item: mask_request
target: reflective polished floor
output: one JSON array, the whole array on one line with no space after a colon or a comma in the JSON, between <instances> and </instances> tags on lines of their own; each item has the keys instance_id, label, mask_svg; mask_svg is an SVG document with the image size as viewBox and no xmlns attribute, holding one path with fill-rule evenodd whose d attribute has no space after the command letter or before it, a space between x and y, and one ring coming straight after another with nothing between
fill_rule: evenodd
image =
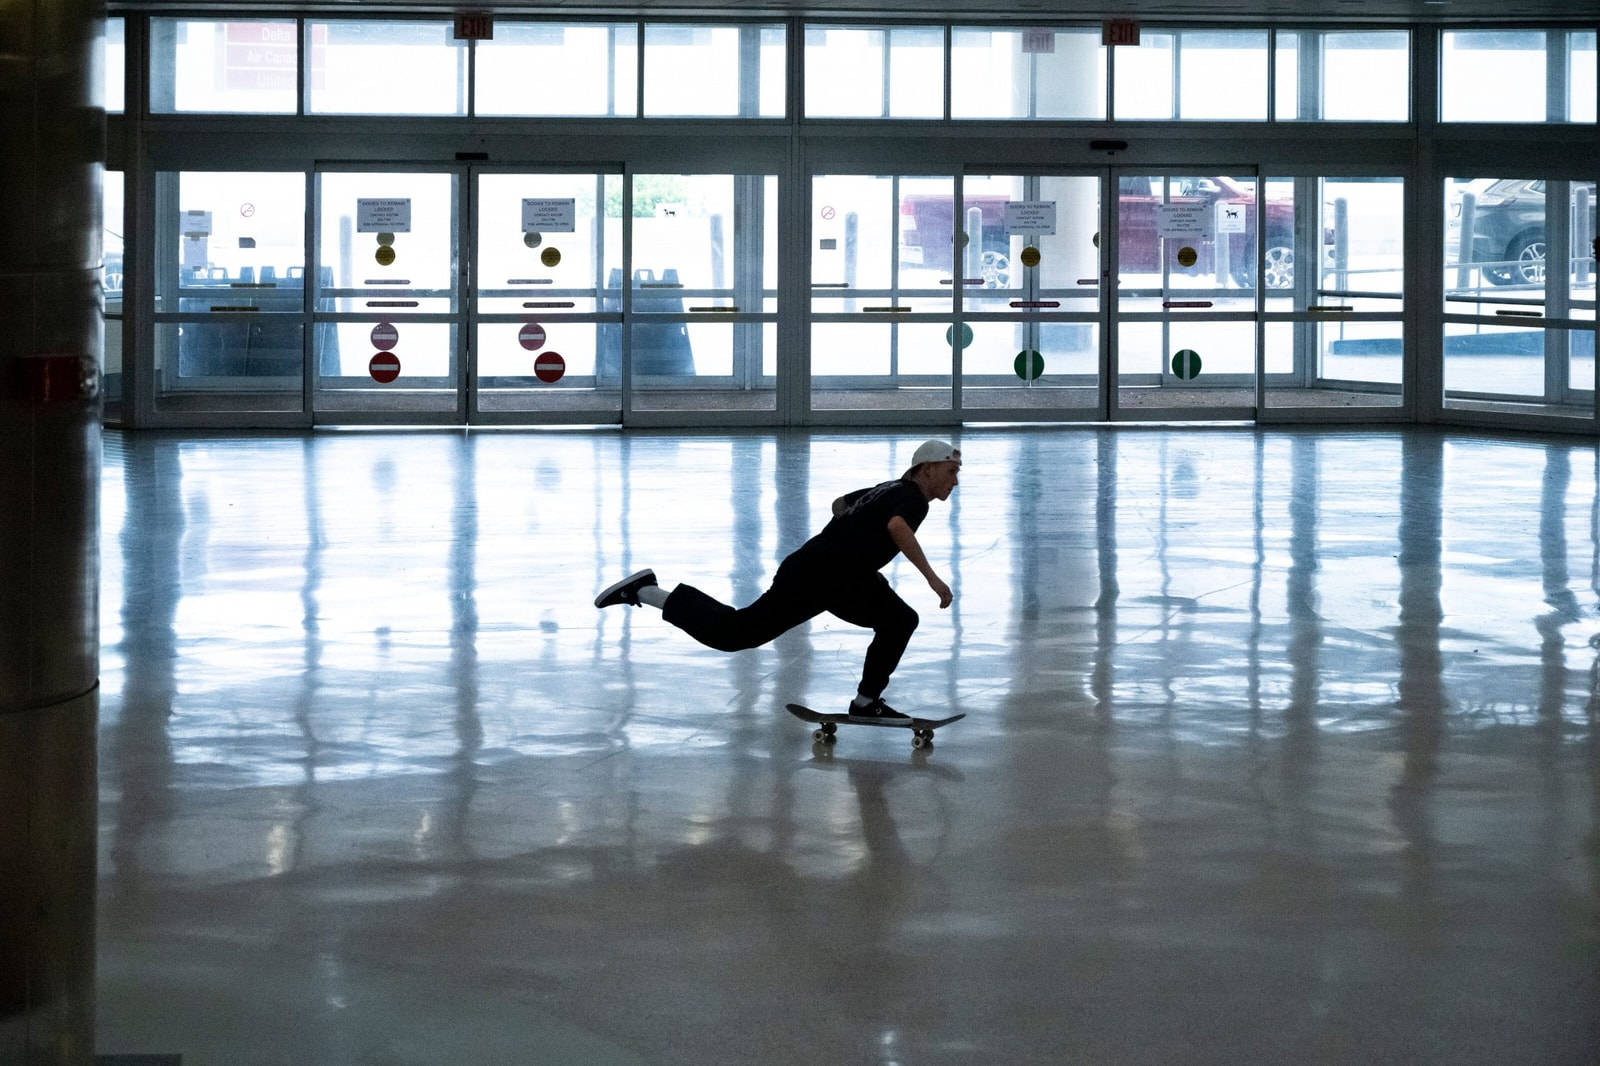
<instances>
[{"instance_id":1,"label":"reflective polished floor","mask_svg":"<svg viewBox=\"0 0 1600 1066\"><path fill-rule=\"evenodd\" d=\"M220 437L107 434L103 513L99 1051L182 1055L184 1066L587 1064L1585 1064L1600 1061L1600 508L1594 443L1405 430L1294 433L1242 429L965 429L961 487L932 509L919 538L956 595L948 612L903 559L885 572L923 621L886 697L930 717L966 712L921 753L905 731L844 728L830 749L782 709L788 700L836 710L853 694L866 635L825 616L761 649L725 655L695 644L650 608L593 608L596 590L642 565L738 602L755 597L842 491L899 475L923 434L355 433Z\"/></svg>"}]
</instances>

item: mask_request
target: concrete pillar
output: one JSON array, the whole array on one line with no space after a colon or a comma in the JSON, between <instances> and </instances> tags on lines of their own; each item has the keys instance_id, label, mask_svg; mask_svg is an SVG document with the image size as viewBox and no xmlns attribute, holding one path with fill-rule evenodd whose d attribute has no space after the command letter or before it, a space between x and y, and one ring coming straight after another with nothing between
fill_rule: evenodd
<instances>
[{"instance_id":1,"label":"concrete pillar","mask_svg":"<svg viewBox=\"0 0 1600 1066\"><path fill-rule=\"evenodd\" d=\"M25 1066L85 1066L94 1060L94 955L98 637L101 293L100 288L100 202L105 136L94 50L103 25L104 0L41 0L0 6L0 146L0 401L0 1062Z\"/></svg>"}]
</instances>

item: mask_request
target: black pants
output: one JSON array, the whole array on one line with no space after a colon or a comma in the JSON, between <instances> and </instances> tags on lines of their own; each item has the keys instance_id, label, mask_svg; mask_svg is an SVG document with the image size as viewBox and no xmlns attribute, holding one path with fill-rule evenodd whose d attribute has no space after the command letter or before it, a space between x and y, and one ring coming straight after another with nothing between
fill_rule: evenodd
<instances>
[{"instance_id":1,"label":"black pants","mask_svg":"<svg viewBox=\"0 0 1600 1066\"><path fill-rule=\"evenodd\" d=\"M874 699L882 695L918 624L918 614L895 593L885 578L877 572L844 576L817 572L817 568L785 561L780 567L769 590L748 606L737 610L686 584L677 585L663 607L664 618L703 644L722 651L737 651L764 645L786 631L822 613L829 612L848 623L875 631L867 652L858 692Z\"/></svg>"}]
</instances>

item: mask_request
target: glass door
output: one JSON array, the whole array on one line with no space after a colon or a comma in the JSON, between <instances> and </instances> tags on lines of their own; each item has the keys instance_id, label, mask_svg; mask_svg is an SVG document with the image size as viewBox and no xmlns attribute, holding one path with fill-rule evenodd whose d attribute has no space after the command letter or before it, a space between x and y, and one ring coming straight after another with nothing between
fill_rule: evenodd
<instances>
[{"instance_id":1,"label":"glass door","mask_svg":"<svg viewBox=\"0 0 1600 1066\"><path fill-rule=\"evenodd\" d=\"M954 354L964 340L955 316L957 287L982 286L985 248L981 237L972 256L957 257L956 186L955 176L824 174L812 178L810 213L810 406L824 420L837 411L845 421L926 420L930 414L954 412ZM987 264L992 282L1010 288L1009 263L1002 271L998 258L1006 242L998 233Z\"/></svg>"},{"instance_id":2,"label":"glass door","mask_svg":"<svg viewBox=\"0 0 1600 1066\"><path fill-rule=\"evenodd\" d=\"M1348 420L1352 408L1400 410L1403 402L1403 341L1406 247L1404 178L1397 176L1306 176L1266 180L1270 224L1264 252L1264 408L1296 420L1312 420L1320 413Z\"/></svg>"},{"instance_id":3,"label":"glass door","mask_svg":"<svg viewBox=\"0 0 1600 1066\"><path fill-rule=\"evenodd\" d=\"M1571 419L1591 425L1595 419L1596 182L1527 176L1456 178L1446 180L1444 363L1444 405L1447 409Z\"/></svg>"},{"instance_id":4,"label":"glass door","mask_svg":"<svg viewBox=\"0 0 1600 1066\"><path fill-rule=\"evenodd\" d=\"M967 175L962 178L960 255L963 261L959 323L951 330L960 368L959 408L974 417L1099 418L1102 410L1102 271L1099 244L1102 176L1091 175Z\"/></svg>"},{"instance_id":5,"label":"glass door","mask_svg":"<svg viewBox=\"0 0 1600 1066\"><path fill-rule=\"evenodd\" d=\"M147 292L153 323L153 358L148 385L154 418L193 423L213 418L241 420L254 424L296 424L304 422L304 340L306 317L304 266L306 179L304 172L164 171L155 172L154 278ZM106 290L121 300L121 252L107 256Z\"/></svg>"},{"instance_id":6,"label":"glass door","mask_svg":"<svg viewBox=\"0 0 1600 1066\"><path fill-rule=\"evenodd\" d=\"M460 266L462 173L461 168L391 170L318 170L315 176L316 250L313 284L312 417L341 422L460 423L467 413L461 321L463 271Z\"/></svg>"},{"instance_id":7,"label":"glass door","mask_svg":"<svg viewBox=\"0 0 1600 1066\"><path fill-rule=\"evenodd\" d=\"M624 294L621 269L608 273L608 299L621 302L623 359L617 368L626 378L625 419L658 421L747 422L777 412L777 350L778 178L772 173L633 173L630 182L627 267L629 281Z\"/></svg>"},{"instance_id":8,"label":"glass door","mask_svg":"<svg viewBox=\"0 0 1600 1066\"><path fill-rule=\"evenodd\" d=\"M1121 172L1117 173L1116 325L1112 348L1115 387L1111 396L1111 415L1134 419L1253 420L1256 410L1258 273L1264 286L1292 284L1292 267L1286 280L1280 263L1264 274L1257 241L1263 214L1270 235L1286 220L1292 229L1292 205L1270 201L1259 211L1255 174Z\"/></svg>"},{"instance_id":9,"label":"glass door","mask_svg":"<svg viewBox=\"0 0 1600 1066\"><path fill-rule=\"evenodd\" d=\"M473 281L470 322L473 420L555 423L617 422L622 412L622 323L620 281L622 274L622 176L620 172L540 172L487 168L474 170Z\"/></svg>"}]
</instances>

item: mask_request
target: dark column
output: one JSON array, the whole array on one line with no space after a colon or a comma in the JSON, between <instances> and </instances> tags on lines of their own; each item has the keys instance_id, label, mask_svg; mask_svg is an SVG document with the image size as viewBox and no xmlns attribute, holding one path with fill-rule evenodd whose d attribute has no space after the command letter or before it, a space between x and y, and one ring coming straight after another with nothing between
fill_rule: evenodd
<instances>
[{"instance_id":1,"label":"dark column","mask_svg":"<svg viewBox=\"0 0 1600 1066\"><path fill-rule=\"evenodd\" d=\"M0 191L0 462L0 1062L25 1066L76 1066L93 1062L97 679L98 671L98 504L100 457L100 210L105 128L91 52L104 20L104 0L43 0L0 6Z\"/></svg>"}]
</instances>

